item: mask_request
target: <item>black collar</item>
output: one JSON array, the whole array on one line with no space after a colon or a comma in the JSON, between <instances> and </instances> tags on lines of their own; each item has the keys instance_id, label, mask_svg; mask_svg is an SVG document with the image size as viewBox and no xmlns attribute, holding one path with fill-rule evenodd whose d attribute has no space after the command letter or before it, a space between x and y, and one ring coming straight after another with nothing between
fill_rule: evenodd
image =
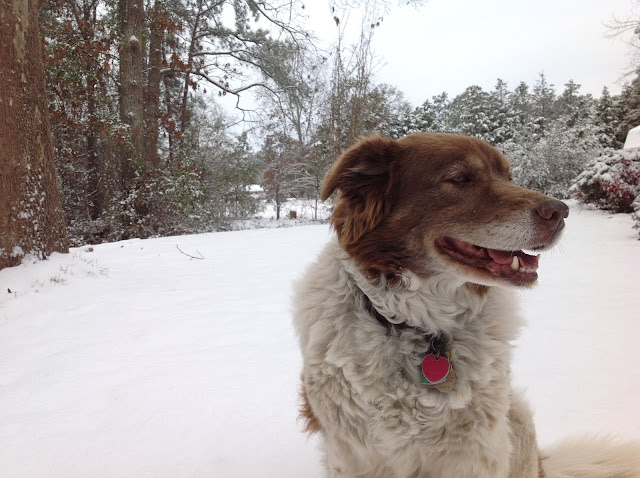
<instances>
[{"instance_id":1,"label":"black collar","mask_svg":"<svg viewBox=\"0 0 640 478\"><path fill-rule=\"evenodd\" d=\"M398 323L392 322L379 312L372 303L368 296L363 292L361 291L363 299L364 305L367 310L379 323L390 331L397 330L403 330L411 327L406 322L402 322Z\"/></svg>"},{"instance_id":2,"label":"black collar","mask_svg":"<svg viewBox=\"0 0 640 478\"><path fill-rule=\"evenodd\" d=\"M378 311L372 303L369 297L365 293L361 291L364 305L368 312L372 316L384 327L391 333L402 330L413 329L423 334L427 343L429 344L430 353L434 353L438 357L444 354L448 342L441 333L435 334L429 334L416 327L410 325L405 322L396 323L391 321Z\"/></svg>"}]
</instances>

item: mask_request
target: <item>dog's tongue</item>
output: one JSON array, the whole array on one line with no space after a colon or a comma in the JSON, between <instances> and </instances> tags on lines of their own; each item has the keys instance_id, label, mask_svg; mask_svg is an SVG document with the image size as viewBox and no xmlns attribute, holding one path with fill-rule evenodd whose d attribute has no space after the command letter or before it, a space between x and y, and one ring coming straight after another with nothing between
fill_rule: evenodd
<instances>
[{"instance_id":1,"label":"dog's tongue","mask_svg":"<svg viewBox=\"0 0 640 478\"><path fill-rule=\"evenodd\" d=\"M527 254L521 250L513 251L508 251L486 248L474 245L470 243L454 238L447 238L448 243L459 253L469 258L480 260L492 259L487 267L491 264L498 267L503 266L509 266L513 270L517 270L523 268L533 271L537 270L538 266L538 257ZM517 261L514 266L514 257L516 257Z\"/></svg>"},{"instance_id":2,"label":"dog's tongue","mask_svg":"<svg viewBox=\"0 0 640 478\"><path fill-rule=\"evenodd\" d=\"M488 255L497 263L503 265L511 264L514 256L518 257L518 260L521 267L534 270L538 268L538 257L527 254L522 251L504 251L492 249L487 249Z\"/></svg>"},{"instance_id":3,"label":"dog's tongue","mask_svg":"<svg viewBox=\"0 0 640 478\"><path fill-rule=\"evenodd\" d=\"M496 262L500 264L511 264L513 260L514 252L508 251L504 251L492 249L487 249L489 256Z\"/></svg>"}]
</instances>

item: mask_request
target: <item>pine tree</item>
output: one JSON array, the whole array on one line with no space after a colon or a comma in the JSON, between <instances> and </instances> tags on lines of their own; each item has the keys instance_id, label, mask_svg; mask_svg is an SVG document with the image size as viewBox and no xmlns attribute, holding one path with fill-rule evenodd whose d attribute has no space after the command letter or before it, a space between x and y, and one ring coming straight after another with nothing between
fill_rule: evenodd
<instances>
[{"instance_id":1,"label":"pine tree","mask_svg":"<svg viewBox=\"0 0 640 478\"><path fill-rule=\"evenodd\" d=\"M510 98L509 105L509 109L512 113L514 124L514 128L519 131L530 126L532 114L533 114L533 100L528 86L525 82L521 82L515 89Z\"/></svg>"},{"instance_id":2,"label":"pine tree","mask_svg":"<svg viewBox=\"0 0 640 478\"><path fill-rule=\"evenodd\" d=\"M446 92L442 92L441 94L433 96L431 102L433 106L435 113L434 131L440 131L451 132L450 119L450 109L451 101Z\"/></svg>"},{"instance_id":3,"label":"pine tree","mask_svg":"<svg viewBox=\"0 0 640 478\"><path fill-rule=\"evenodd\" d=\"M230 216L236 218L245 218L253 214L258 210L259 202L250 189L250 186L259 184L261 171L260 164L250 147L246 131L236 139L232 149L218 172L222 177L226 191L224 195L227 211Z\"/></svg>"},{"instance_id":4,"label":"pine tree","mask_svg":"<svg viewBox=\"0 0 640 478\"><path fill-rule=\"evenodd\" d=\"M599 138L602 146L620 150L624 144L616 139L616 132L619 127L621 120L621 111L618 100L610 95L609 89L605 86L600 97L597 101L595 109L595 113L599 127Z\"/></svg>"},{"instance_id":5,"label":"pine tree","mask_svg":"<svg viewBox=\"0 0 640 478\"><path fill-rule=\"evenodd\" d=\"M367 113L365 117L364 124L365 134L371 134L376 132L383 136L397 138L404 136L402 132L402 125L405 119L410 113L410 105L405 99L403 93L393 86L386 84L380 84L374 86L368 95L367 108Z\"/></svg>"},{"instance_id":6,"label":"pine tree","mask_svg":"<svg viewBox=\"0 0 640 478\"><path fill-rule=\"evenodd\" d=\"M491 131L488 132L488 139L491 144L495 145L499 145L507 141L513 137L514 112L511 108L511 92L509 92L507 83L503 79L498 79L495 87L491 94L490 108L489 112L490 122L492 126Z\"/></svg>"},{"instance_id":7,"label":"pine tree","mask_svg":"<svg viewBox=\"0 0 640 478\"><path fill-rule=\"evenodd\" d=\"M544 73L540 73L537 81L534 86L532 94L532 110L533 116L532 120L535 125L535 133L543 137L550 122L555 119L556 115L554 107L556 99L555 89L553 84L548 83Z\"/></svg>"},{"instance_id":8,"label":"pine tree","mask_svg":"<svg viewBox=\"0 0 640 478\"><path fill-rule=\"evenodd\" d=\"M640 68L629 86L623 89L621 96L625 111L624 111L622 120L619 125L617 137L619 141L624 142L628 131L635 127L640 125Z\"/></svg>"},{"instance_id":9,"label":"pine tree","mask_svg":"<svg viewBox=\"0 0 640 478\"><path fill-rule=\"evenodd\" d=\"M419 132L439 132L443 131L443 126L440 122L438 116L438 111L436 106L428 100L425 100L422 105L418 106L409 114L405 117L398 138L408 134Z\"/></svg>"},{"instance_id":10,"label":"pine tree","mask_svg":"<svg viewBox=\"0 0 640 478\"><path fill-rule=\"evenodd\" d=\"M469 87L452 101L449 109L450 113L450 124L452 129L459 133L477 137L482 139L489 140L490 133L494 130L496 126L490 115L491 103L491 95L484 91L478 85Z\"/></svg>"},{"instance_id":11,"label":"pine tree","mask_svg":"<svg viewBox=\"0 0 640 478\"><path fill-rule=\"evenodd\" d=\"M581 85L576 83L570 79L565 85L565 89L556 101L555 110L558 117L562 115L570 128L581 120L591 116L595 105L595 101L591 95L581 95L580 92Z\"/></svg>"}]
</instances>

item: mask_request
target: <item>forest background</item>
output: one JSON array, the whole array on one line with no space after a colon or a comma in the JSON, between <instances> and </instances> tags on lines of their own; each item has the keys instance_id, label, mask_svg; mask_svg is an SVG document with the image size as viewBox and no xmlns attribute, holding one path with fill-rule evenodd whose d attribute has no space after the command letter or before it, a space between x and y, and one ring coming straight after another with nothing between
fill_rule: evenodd
<instances>
[{"instance_id":1,"label":"forest background","mask_svg":"<svg viewBox=\"0 0 640 478\"><path fill-rule=\"evenodd\" d=\"M45 83L55 166L70 245L227 229L234 220L250 217L265 205L262 190L279 215L283 203L292 197L318 201L322 177L332 162L361 136L376 133L395 139L417 131L449 132L476 136L501 149L512 162L515 183L561 198L576 197L619 212L632 212L637 205L640 156L619 153L629 130L640 124L640 77L635 63L620 94L612 94L605 85L599 97L582 93L580 84L571 79L557 89L542 72L533 84L510 85L498 78L490 91L472 84L454 98L443 92L413 107L397 87L375 81L380 61L373 52L372 41L392 5L379 0L329 2L336 29L336 42L325 51L305 27L305 4L292 0L46 0L37 12L43 42ZM631 52L638 51L638 19L611 21L610 35L631 34ZM345 40L345 24L353 8L359 11L360 30L357 41ZM232 112L214 99L235 98ZM419 8L423 0L400 2Z\"/></svg>"}]
</instances>

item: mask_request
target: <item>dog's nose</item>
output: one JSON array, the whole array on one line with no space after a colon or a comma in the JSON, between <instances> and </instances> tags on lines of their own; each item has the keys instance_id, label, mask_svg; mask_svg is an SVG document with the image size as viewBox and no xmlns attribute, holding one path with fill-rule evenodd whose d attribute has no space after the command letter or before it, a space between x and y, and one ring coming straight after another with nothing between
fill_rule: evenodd
<instances>
[{"instance_id":1,"label":"dog's nose","mask_svg":"<svg viewBox=\"0 0 640 478\"><path fill-rule=\"evenodd\" d=\"M540 217L546 221L550 221L548 224L555 229L560 222L569 215L569 209L567 205L561 201L554 199L547 199L539 204L535 211Z\"/></svg>"}]
</instances>

